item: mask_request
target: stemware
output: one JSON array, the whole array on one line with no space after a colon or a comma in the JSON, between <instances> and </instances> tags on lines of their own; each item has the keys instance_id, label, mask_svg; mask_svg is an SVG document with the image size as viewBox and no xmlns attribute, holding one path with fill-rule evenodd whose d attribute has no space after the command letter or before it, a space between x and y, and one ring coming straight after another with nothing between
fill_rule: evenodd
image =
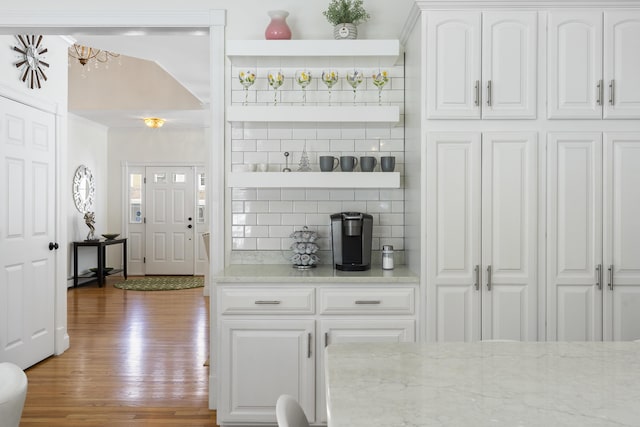
<instances>
[{"instance_id":1,"label":"stemware","mask_svg":"<svg viewBox=\"0 0 640 427\"><path fill-rule=\"evenodd\" d=\"M306 87L311 83L312 77L311 71L307 70L298 70L295 75L295 79L297 83L302 89L303 95L303 100L302 102L304 106L306 103Z\"/></svg>"},{"instance_id":2,"label":"stemware","mask_svg":"<svg viewBox=\"0 0 640 427\"><path fill-rule=\"evenodd\" d=\"M254 71L250 70L241 70L239 73L239 80L244 90L244 100L243 105L246 106L248 102L248 91L249 87L255 83L256 75Z\"/></svg>"},{"instance_id":3,"label":"stemware","mask_svg":"<svg viewBox=\"0 0 640 427\"><path fill-rule=\"evenodd\" d=\"M331 105L331 90L334 85L338 82L338 77L339 79L338 72L335 70L326 70L322 72L322 80L328 88L329 100L329 105Z\"/></svg>"},{"instance_id":4,"label":"stemware","mask_svg":"<svg viewBox=\"0 0 640 427\"><path fill-rule=\"evenodd\" d=\"M382 105L381 97L382 89L386 84L389 80L388 72L386 71L377 71L379 72L372 74L373 83L378 89L378 101L379 105Z\"/></svg>"},{"instance_id":5,"label":"stemware","mask_svg":"<svg viewBox=\"0 0 640 427\"><path fill-rule=\"evenodd\" d=\"M284 74L280 71L268 71L268 82L270 86L274 89L274 106L277 105L277 90L284 82Z\"/></svg>"},{"instance_id":6,"label":"stemware","mask_svg":"<svg viewBox=\"0 0 640 427\"><path fill-rule=\"evenodd\" d=\"M356 93L357 87L361 84L364 79L364 74L359 70L355 69L347 72L346 79L349 84L353 89L353 98L354 106L356 103Z\"/></svg>"}]
</instances>

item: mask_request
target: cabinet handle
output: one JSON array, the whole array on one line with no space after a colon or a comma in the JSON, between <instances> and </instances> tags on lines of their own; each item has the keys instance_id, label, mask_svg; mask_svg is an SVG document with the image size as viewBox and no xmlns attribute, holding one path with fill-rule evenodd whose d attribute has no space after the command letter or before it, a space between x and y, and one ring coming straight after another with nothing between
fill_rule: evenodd
<instances>
[{"instance_id":1,"label":"cabinet handle","mask_svg":"<svg viewBox=\"0 0 640 427\"><path fill-rule=\"evenodd\" d=\"M610 265L608 269L609 277L609 281L608 285L610 290L613 290L614 286L614 278L613 265Z\"/></svg>"},{"instance_id":2,"label":"cabinet handle","mask_svg":"<svg viewBox=\"0 0 640 427\"><path fill-rule=\"evenodd\" d=\"M308 340L307 353L307 357L310 358L311 358L311 349L312 345L311 342L312 338L312 334L310 333L308 333Z\"/></svg>"},{"instance_id":3,"label":"cabinet handle","mask_svg":"<svg viewBox=\"0 0 640 427\"><path fill-rule=\"evenodd\" d=\"M492 82L490 79L487 84L487 105L490 106L492 105Z\"/></svg>"},{"instance_id":4,"label":"cabinet handle","mask_svg":"<svg viewBox=\"0 0 640 427\"><path fill-rule=\"evenodd\" d=\"M492 268L490 264L487 268L487 290L490 291L491 291L492 283Z\"/></svg>"},{"instance_id":5,"label":"cabinet handle","mask_svg":"<svg viewBox=\"0 0 640 427\"><path fill-rule=\"evenodd\" d=\"M254 303L257 305L276 305L281 304L281 301L279 300L256 300Z\"/></svg>"},{"instance_id":6,"label":"cabinet handle","mask_svg":"<svg viewBox=\"0 0 640 427\"><path fill-rule=\"evenodd\" d=\"M381 304L381 301L379 300L356 300L355 303L357 305L376 305Z\"/></svg>"},{"instance_id":7,"label":"cabinet handle","mask_svg":"<svg viewBox=\"0 0 640 427\"><path fill-rule=\"evenodd\" d=\"M597 105L602 105L603 91L603 80L599 80L597 86L597 101L596 99Z\"/></svg>"},{"instance_id":8,"label":"cabinet handle","mask_svg":"<svg viewBox=\"0 0 640 427\"><path fill-rule=\"evenodd\" d=\"M612 79L610 82L609 86L610 92L609 103L612 105L616 104L615 103L615 80Z\"/></svg>"},{"instance_id":9,"label":"cabinet handle","mask_svg":"<svg viewBox=\"0 0 640 427\"><path fill-rule=\"evenodd\" d=\"M327 332L326 331L324 335L325 341L325 347L329 346L328 345L329 337L329 333Z\"/></svg>"},{"instance_id":10,"label":"cabinet handle","mask_svg":"<svg viewBox=\"0 0 640 427\"><path fill-rule=\"evenodd\" d=\"M475 106L479 106L480 102L480 82L481 81L477 80L475 82L475 100L474 102Z\"/></svg>"},{"instance_id":11,"label":"cabinet handle","mask_svg":"<svg viewBox=\"0 0 640 427\"><path fill-rule=\"evenodd\" d=\"M476 290L479 290L480 288L480 266L478 265L476 265L474 269L475 275L475 281L474 286Z\"/></svg>"},{"instance_id":12,"label":"cabinet handle","mask_svg":"<svg viewBox=\"0 0 640 427\"><path fill-rule=\"evenodd\" d=\"M602 264L598 264L595 269L596 271L596 284L598 289L601 290L602 288Z\"/></svg>"}]
</instances>

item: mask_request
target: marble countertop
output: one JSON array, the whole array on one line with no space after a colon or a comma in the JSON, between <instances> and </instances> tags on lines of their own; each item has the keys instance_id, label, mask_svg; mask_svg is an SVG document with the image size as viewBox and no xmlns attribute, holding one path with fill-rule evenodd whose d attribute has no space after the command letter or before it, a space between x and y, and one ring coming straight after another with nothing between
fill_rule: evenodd
<instances>
[{"instance_id":1,"label":"marble countertop","mask_svg":"<svg viewBox=\"0 0 640 427\"><path fill-rule=\"evenodd\" d=\"M620 342L561 343L553 342L480 342L476 343L391 344L381 343L336 344L328 346L326 355L327 397L330 427L494 426L599 426L640 426L640 343Z\"/></svg>"},{"instance_id":2,"label":"marble countertop","mask_svg":"<svg viewBox=\"0 0 640 427\"><path fill-rule=\"evenodd\" d=\"M383 270L378 266L372 266L371 270L356 272L337 271L328 265L321 265L316 268L305 270L299 270L287 264L269 264L263 265L235 264L228 267L220 274L215 276L214 281L219 284L248 283L338 283L387 284L391 283L408 284L418 283L418 277L404 266L398 266L393 270Z\"/></svg>"}]
</instances>

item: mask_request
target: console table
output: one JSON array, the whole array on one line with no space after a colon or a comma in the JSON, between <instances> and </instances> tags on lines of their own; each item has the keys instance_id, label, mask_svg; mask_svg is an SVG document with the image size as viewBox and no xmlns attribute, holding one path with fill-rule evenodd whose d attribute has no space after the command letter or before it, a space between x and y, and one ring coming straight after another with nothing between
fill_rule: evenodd
<instances>
[{"instance_id":1,"label":"console table","mask_svg":"<svg viewBox=\"0 0 640 427\"><path fill-rule=\"evenodd\" d=\"M126 281L127 277L127 238L120 238L120 239L85 241L79 241L73 242L73 250L74 272L73 281L74 287L78 286L80 279L84 284L97 279L99 287L103 286L106 275L110 275L122 272ZM97 268L96 275L78 275L78 248L88 246L97 248ZM110 270L105 273L106 255L106 247L115 244L122 244L122 250L123 268Z\"/></svg>"}]
</instances>

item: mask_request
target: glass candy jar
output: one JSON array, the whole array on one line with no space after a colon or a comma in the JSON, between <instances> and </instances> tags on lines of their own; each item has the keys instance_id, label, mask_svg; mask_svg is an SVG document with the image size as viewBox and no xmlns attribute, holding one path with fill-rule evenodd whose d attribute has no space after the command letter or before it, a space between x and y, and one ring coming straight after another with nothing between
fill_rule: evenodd
<instances>
[{"instance_id":1,"label":"glass candy jar","mask_svg":"<svg viewBox=\"0 0 640 427\"><path fill-rule=\"evenodd\" d=\"M315 254L318 250L318 246L315 242L317 239L317 232L309 230L307 226L304 226L302 230L294 231L290 236L293 241L290 247L292 252L290 260L295 268L303 269L315 268L319 261L319 257Z\"/></svg>"}]
</instances>

